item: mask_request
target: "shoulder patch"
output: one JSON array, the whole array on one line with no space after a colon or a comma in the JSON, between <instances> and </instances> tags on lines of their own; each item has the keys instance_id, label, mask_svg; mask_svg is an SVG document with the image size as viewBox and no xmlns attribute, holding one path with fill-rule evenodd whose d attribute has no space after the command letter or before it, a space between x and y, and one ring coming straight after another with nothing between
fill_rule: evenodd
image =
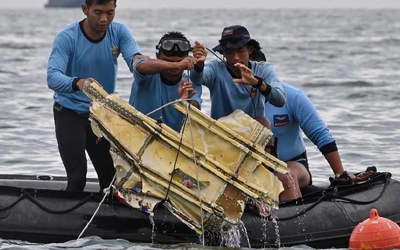
<instances>
[{"instance_id":1,"label":"shoulder patch","mask_svg":"<svg viewBox=\"0 0 400 250\"><path fill-rule=\"evenodd\" d=\"M120 54L120 50L119 46L112 46L111 48L112 54L114 58L115 59L117 59L118 58Z\"/></svg>"}]
</instances>

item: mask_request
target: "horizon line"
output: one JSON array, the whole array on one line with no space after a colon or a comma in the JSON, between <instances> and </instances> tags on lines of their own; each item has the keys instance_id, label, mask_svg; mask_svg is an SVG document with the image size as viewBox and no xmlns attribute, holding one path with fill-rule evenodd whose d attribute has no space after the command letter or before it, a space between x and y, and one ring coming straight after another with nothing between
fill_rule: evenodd
<instances>
[{"instance_id":1,"label":"horizon line","mask_svg":"<svg viewBox=\"0 0 400 250\"><path fill-rule=\"evenodd\" d=\"M223 7L191 7L187 6L169 7L134 7L130 6L126 7L125 6L119 7L118 10L123 9L138 10L173 9L200 9L204 10L217 9L252 9L275 10L296 10L300 9L309 10L364 10L399 10L400 6L398 7L390 7L386 6L376 7L370 7L366 6L360 7L356 6L352 7L293 7L246 7L235 6ZM59 10L74 9L78 9L81 7L74 7L70 8L66 7L47 7L43 6L35 7L21 7L8 7L0 8L4 10L11 9L55 9Z\"/></svg>"}]
</instances>

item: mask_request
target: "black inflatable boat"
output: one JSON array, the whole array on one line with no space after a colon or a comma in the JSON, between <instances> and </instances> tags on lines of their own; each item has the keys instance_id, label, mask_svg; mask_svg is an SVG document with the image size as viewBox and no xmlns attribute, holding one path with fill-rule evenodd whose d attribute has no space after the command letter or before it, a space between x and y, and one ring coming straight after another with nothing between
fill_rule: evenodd
<instances>
[{"instance_id":1,"label":"black inflatable boat","mask_svg":"<svg viewBox=\"0 0 400 250\"><path fill-rule=\"evenodd\" d=\"M282 204L276 214L276 218L261 218L252 206L248 205L242 219L248 235L238 239L241 246L255 248L264 247L290 246L303 244L316 248L347 248L350 235L356 225L369 217L370 209L376 208L381 216L400 224L400 182L391 178L391 173L373 173L367 172L359 174L363 179L354 184L344 178L334 179L324 187L311 186L303 191L304 195L301 199ZM98 192L97 180L89 179L84 192L68 192L62 190L66 185L66 178L46 176L0 175L0 238L24 240L32 242L63 242L76 239L92 216L102 198L102 194ZM164 244L189 243L198 243L201 238L171 214L160 204L155 210L153 224L148 215L123 204L116 197L110 196L105 201L83 236L98 236L104 239L122 238L134 242L150 242ZM223 235L205 232L205 244L218 246L225 240Z\"/></svg>"}]
</instances>

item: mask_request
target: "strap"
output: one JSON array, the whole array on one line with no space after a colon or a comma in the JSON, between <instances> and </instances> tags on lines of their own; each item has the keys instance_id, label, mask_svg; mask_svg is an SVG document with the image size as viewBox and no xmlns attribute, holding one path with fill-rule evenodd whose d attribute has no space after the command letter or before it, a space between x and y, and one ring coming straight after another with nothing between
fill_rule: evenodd
<instances>
[{"instance_id":1,"label":"strap","mask_svg":"<svg viewBox=\"0 0 400 250\"><path fill-rule=\"evenodd\" d=\"M252 86L254 88L258 89L262 86L263 80L264 79L258 76L253 76L258 80L257 84Z\"/></svg>"}]
</instances>

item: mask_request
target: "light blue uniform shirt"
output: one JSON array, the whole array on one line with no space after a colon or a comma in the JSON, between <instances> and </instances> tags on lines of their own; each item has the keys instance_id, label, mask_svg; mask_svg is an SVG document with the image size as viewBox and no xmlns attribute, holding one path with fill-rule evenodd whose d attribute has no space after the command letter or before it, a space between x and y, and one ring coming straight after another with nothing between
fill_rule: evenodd
<instances>
[{"instance_id":1,"label":"light blue uniform shirt","mask_svg":"<svg viewBox=\"0 0 400 250\"><path fill-rule=\"evenodd\" d=\"M249 115L254 118L264 116L265 104L265 98L274 105L283 106L285 102L285 95L278 76L272 65L266 62L251 62L251 68L254 75L261 77L272 87L271 92L266 98L257 90L252 91L252 86L233 82L233 79L226 66L222 61L215 60L206 64L202 72L200 73L193 69L191 71L191 79L195 85L204 85L208 87L210 91L211 101L211 117L215 119L228 115L237 109L240 109ZM251 93L253 96L253 102L251 99Z\"/></svg>"},{"instance_id":2,"label":"light blue uniform shirt","mask_svg":"<svg viewBox=\"0 0 400 250\"><path fill-rule=\"evenodd\" d=\"M282 85L286 94L286 103L283 107L279 108L267 103L266 106L265 113L271 124L271 129L275 137L278 137L278 158L284 161L288 161L301 154L306 150L301 131L302 130L309 139L320 149L324 146L334 141L325 123L319 115L313 104L303 91L286 83L282 83Z\"/></svg>"},{"instance_id":3,"label":"light blue uniform shirt","mask_svg":"<svg viewBox=\"0 0 400 250\"><path fill-rule=\"evenodd\" d=\"M140 51L129 29L123 24L114 21L109 25L104 38L98 41L91 41L86 37L81 28L79 21L68 26L58 33L54 40L51 54L48 62L47 77L47 81L48 87L54 91L54 100L63 106L79 113L88 113L91 100L81 91L74 91L72 88L72 83L75 78L87 78L91 77L98 81L108 93L113 93L115 89L117 70L118 65L117 58L121 52L123 57L132 72L132 59L135 54L139 54Z\"/></svg>"},{"instance_id":4,"label":"light blue uniform shirt","mask_svg":"<svg viewBox=\"0 0 400 250\"><path fill-rule=\"evenodd\" d=\"M162 82L160 74L148 75L141 75L136 69L138 64L144 60L140 59L134 66L134 79L129 100L129 103L142 113L146 114L172 101L179 99L178 93L178 89L181 83L181 81L174 85L167 85ZM163 123L164 123L175 130L179 132L182 126L184 115L175 109L172 104L150 115L154 119L161 119ZM201 86L193 86L197 93L190 99L197 101L199 104L199 109L201 104L201 97L202 91ZM182 78L184 78L189 82L187 75L183 74Z\"/></svg>"}]
</instances>

